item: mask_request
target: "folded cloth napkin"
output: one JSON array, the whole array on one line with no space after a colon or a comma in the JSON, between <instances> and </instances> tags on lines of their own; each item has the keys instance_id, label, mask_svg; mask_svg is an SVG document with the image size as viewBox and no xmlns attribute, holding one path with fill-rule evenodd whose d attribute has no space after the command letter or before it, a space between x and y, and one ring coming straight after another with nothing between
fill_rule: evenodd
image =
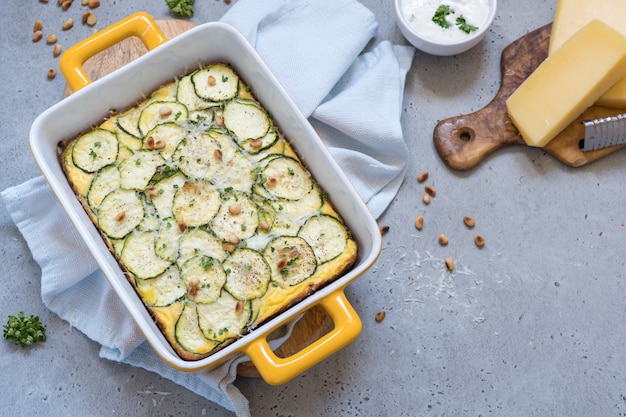
<instances>
[{"instance_id":1,"label":"folded cloth napkin","mask_svg":"<svg viewBox=\"0 0 626 417\"><path fill-rule=\"evenodd\" d=\"M349 176L375 216L381 215L395 195L403 179L407 152L400 125L400 117L405 76L410 66L414 50L409 47L391 45L388 41L382 41L369 52L362 51L376 34L377 24L372 12L354 0L240 0L221 19L238 28L258 51L302 111L311 121ZM38 177L6 190L0 194L13 220L22 233L42 271L41 284L42 301L50 310L101 345L100 356L152 371L242 416L250 416L248 401L232 383L236 376L236 366L246 357L238 356L212 371L201 374L189 374L173 369L159 358L145 340L67 218L43 178ZM286 338L287 334L272 343L277 346Z\"/></svg>"}]
</instances>

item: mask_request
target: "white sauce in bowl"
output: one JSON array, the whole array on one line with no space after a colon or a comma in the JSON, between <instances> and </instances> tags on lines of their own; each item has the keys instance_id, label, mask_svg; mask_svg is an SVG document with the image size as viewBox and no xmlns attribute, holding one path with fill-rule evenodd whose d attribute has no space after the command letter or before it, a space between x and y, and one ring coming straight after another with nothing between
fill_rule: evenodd
<instances>
[{"instance_id":1,"label":"white sauce in bowl","mask_svg":"<svg viewBox=\"0 0 626 417\"><path fill-rule=\"evenodd\" d=\"M456 23L456 19L462 16L468 24L477 27L479 31L487 21L489 13L489 0L401 0L401 12L408 26L423 37L436 41L449 42L466 39L475 32L466 33L457 27ZM443 28L432 20L438 8L442 4L450 7L454 11L445 18L450 25L450 28Z\"/></svg>"}]
</instances>

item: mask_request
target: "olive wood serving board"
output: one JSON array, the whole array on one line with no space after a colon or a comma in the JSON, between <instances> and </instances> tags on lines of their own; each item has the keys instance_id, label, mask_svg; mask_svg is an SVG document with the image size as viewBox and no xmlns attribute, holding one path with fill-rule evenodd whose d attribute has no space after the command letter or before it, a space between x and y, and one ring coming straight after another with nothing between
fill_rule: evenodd
<instances>
[{"instance_id":1,"label":"olive wood serving board","mask_svg":"<svg viewBox=\"0 0 626 417\"><path fill-rule=\"evenodd\" d=\"M333 322L323 308L314 306L303 314L301 318L296 322L288 339L274 351L278 357L288 357L298 352L333 329ZM84 71L92 80L96 80L106 75L139 57L148 51L139 38L131 37L99 53L85 62L83 66ZM187 21L174 19L157 20L158 26L169 39L192 28L195 24ZM237 370L238 376L249 377L259 377L258 369L249 361L239 363ZM67 84L64 91L64 98L73 93Z\"/></svg>"},{"instance_id":2,"label":"olive wood serving board","mask_svg":"<svg viewBox=\"0 0 626 417\"><path fill-rule=\"evenodd\" d=\"M505 101L521 84L547 57L552 23L548 24L529 33L508 45L503 51L501 57L501 85L496 95L488 105L475 112L442 120L435 127L433 137L437 152L447 165L458 170L465 170L473 167L494 151L508 145L519 145L528 146L509 117L506 108ZM620 145L584 152L579 147L580 140L584 138L584 127L581 120L594 119L624 113L626 110L599 106L592 106L581 115L543 148L547 152L565 164L574 167L580 167L618 150L626 145Z\"/></svg>"}]
</instances>

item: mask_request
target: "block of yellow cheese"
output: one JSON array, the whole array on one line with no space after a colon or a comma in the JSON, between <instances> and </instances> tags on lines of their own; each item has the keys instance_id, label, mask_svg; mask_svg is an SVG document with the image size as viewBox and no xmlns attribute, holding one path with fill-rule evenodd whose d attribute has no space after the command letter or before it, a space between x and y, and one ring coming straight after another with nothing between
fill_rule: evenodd
<instances>
[{"instance_id":1,"label":"block of yellow cheese","mask_svg":"<svg viewBox=\"0 0 626 417\"><path fill-rule=\"evenodd\" d=\"M558 0L551 32L549 51L550 56L558 49L575 33L592 20L599 20L626 36L626 0ZM598 99L596 104L611 107L626 109L626 75Z\"/></svg>"},{"instance_id":2,"label":"block of yellow cheese","mask_svg":"<svg viewBox=\"0 0 626 417\"><path fill-rule=\"evenodd\" d=\"M626 73L626 38L616 31L600 21L594 20L586 25L572 36L556 51L545 59L506 101L507 112L529 146L543 147L591 105Z\"/></svg>"}]
</instances>

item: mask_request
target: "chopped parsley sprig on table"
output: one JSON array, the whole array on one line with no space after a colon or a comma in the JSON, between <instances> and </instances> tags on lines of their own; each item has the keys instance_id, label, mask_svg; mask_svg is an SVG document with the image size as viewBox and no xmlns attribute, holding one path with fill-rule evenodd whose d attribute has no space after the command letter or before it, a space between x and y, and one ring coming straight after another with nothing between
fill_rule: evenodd
<instances>
[{"instance_id":1,"label":"chopped parsley sprig on table","mask_svg":"<svg viewBox=\"0 0 626 417\"><path fill-rule=\"evenodd\" d=\"M45 328L40 321L38 316L31 315L27 317L23 312L19 312L17 316L9 316L7 323L4 327L3 336L8 340L14 340L16 344L18 344L23 347L30 345L37 342L44 342L46 339Z\"/></svg>"},{"instance_id":2,"label":"chopped parsley sprig on table","mask_svg":"<svg viewBox=\"0 0 626 417\"><path fill-rule=\"evenodd\" d=\"M192 17L194 10L194 0L164 0L172 13L182 16L187 17Z\"/></svg>"}]
</instances>

